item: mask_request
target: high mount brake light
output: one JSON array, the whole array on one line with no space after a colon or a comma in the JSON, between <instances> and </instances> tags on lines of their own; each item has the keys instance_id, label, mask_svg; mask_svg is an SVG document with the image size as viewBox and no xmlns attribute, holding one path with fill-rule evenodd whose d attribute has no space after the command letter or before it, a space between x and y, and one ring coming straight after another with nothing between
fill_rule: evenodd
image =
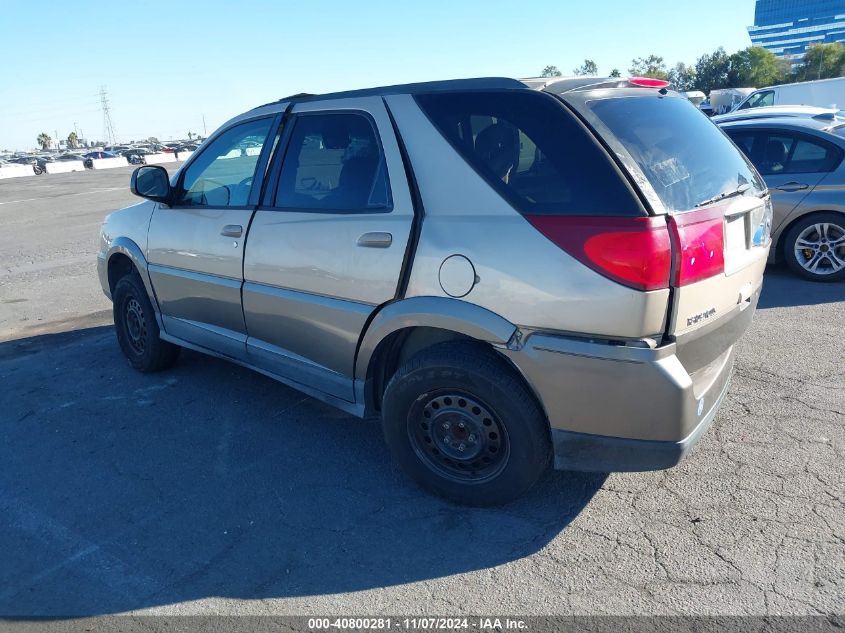
<instances>
[{"instance_id":1,"label":"high mount brake light","mask_svg":"<svg viewBox=\"0 0 845 633\"><path fill-rule=\"evenodd\" d=\"M641 87L658 88L665 88L671 85L671 83L667 81L658 79L643 77L632 77L627 80L630 85Z\"/></svg>"}]
</instances>

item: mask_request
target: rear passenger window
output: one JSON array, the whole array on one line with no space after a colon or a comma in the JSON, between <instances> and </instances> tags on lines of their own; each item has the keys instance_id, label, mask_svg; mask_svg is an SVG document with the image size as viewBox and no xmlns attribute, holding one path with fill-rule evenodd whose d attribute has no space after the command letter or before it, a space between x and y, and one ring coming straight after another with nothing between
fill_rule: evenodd
<instances>
[{"instance_id":1,"label":"rear passenger window","mask_svg":"<svg viewBox=\"0 0 845 633\"><path fill-rule=\"evenodd\" d=\"M368 118L360 114L303 114L296 118L282 167L274 205L283 208L347 211L367 211L390 210L391 201L383 154L373 126Z\"/></svg>"},{"instance_id":2,"label":"rear passenger window","mask_svg":"<svg viewBox=\"0 0 845 633\"><path fill-rule=\"evenodd\" d=\"M829 172L837 167L842 157L842 152L834 146L799 135L769 132L758 135L753 150L749 155L761 174L766 175ZM732 136L736 141L736 136Z\"/></svg>"},{"instance_id":3,"label":"rear passenger window","mask_svg":"<svg viewBox=\"0 0 845 633\"><path fill-rule=\"evenodd\" d=\"M521 213L535 215L600 215L604 216L641 215L640 207L609 159L567 111L550 96L526 91L496 92L443 93L418 95L416 100L432 121L468 163Z\"/></svg>"}]
</instances>

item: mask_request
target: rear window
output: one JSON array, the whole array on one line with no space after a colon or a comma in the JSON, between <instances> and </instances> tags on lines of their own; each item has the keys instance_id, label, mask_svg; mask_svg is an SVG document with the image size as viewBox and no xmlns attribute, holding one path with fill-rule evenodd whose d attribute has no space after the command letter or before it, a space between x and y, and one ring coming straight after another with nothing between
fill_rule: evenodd
<instances>
[{"instance_id":1,"label":"rear window","mask_svg":"<svg viewBox=\"0 0 845 633\"><path fill-rule=\"evenodd\" d=\"M441 132L466 161L519 212L532 215L590 215L613 216L642 214L640 206L604 151L553 97L528 91L498 91L492 92L447 93L417 95L417 102Z\"/></svg>"},{"instance_id":2,"label":"rear window","mask_svg":"<svg viewBox=\"0 0 845 633\"><path fill-rule=\"evenodd\" d=\"M745 184L752 184L746 195L763 192L765 185L749 161L713 123L685 99L673 97L636 97L632 96L589 101L587 105L591 111L633 158L668 211L675 212L691 210L699 203Z\"/></svg>"}]
</instances>

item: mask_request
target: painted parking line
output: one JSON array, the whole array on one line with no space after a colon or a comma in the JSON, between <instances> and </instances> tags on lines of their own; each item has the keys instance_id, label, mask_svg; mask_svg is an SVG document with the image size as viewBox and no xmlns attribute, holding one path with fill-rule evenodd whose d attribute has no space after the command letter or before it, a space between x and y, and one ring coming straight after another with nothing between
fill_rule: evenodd
<instances>
[{"instance_id":1,"label":"painted parking line","mask_svg":"<svg viewBox=\"0 0 845 633\"><path fill-rule=\"evenodd\" d=\"M108 192L127 189L125 186L118 187L102 188L84 192L66 194L56 197L66 197ZM43 200L43 197L37 197L35 198L24 199L2 202L0 202L0 205L14 204L39 200Z\"/></svg>"}]
</instances>

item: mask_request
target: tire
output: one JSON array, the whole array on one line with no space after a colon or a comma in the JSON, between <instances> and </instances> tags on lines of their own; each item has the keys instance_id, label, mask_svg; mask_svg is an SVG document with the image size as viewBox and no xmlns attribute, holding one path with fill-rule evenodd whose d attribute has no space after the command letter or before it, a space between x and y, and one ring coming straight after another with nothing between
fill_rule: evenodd
<instances>
[{"instance_id":1,"label":"tire","mask_svg":"<svg viewBox=\"0 0 845 633\"><path fill-rule=\"evenodd\" d=\"M390 452L403 472L427 490L461 504L483 506L504 504L522 495L532 487L549 466L552 452L548 422L529 389L508 365L491 350L473 343L451 341L423 350L399 368L388 383L383 400L383 431Z\"/></svg>"},{"instance_id":2,"label":"tire","mask_svg":"<svg viewBox=\"0 0 845 633\"><path fill-rule=\"evenodd\" d=\"M845 215L833 212L811 214L799 219L790 229L784 237L783 254L789 268L798 275L812 281L831 282L845 279Z\"/></svg>"},{"instance_id":3,"label":"tire","mask_svg":"<svg viewBox=\"0 0 845 633\"><path fill-rule=\"evenodd\" d=\"M113 314L117 340L130 365L137 370L147 373L159 371L170 367L175 363L181 348L162 340L154 311L143 283L137 273L134 272L121 278L115 286L113 302Z\"/></svg>"}]
</instances>

